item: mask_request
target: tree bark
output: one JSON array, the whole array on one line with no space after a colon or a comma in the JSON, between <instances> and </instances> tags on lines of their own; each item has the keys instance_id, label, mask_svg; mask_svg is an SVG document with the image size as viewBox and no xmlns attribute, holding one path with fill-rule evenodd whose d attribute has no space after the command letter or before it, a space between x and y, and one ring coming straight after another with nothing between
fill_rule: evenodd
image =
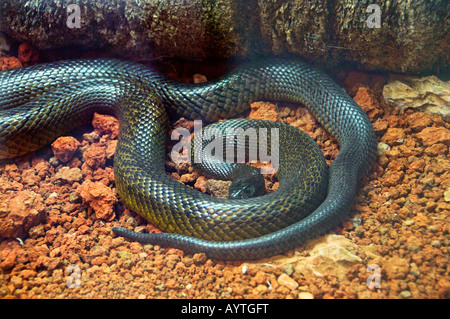
<instances>
[{"instance_id":1,"label":"tree bark","mask_svg":"<svg viewBox=\"0 0 450 319\"><path fill-rule=\"evenodd\" d=\"M373 12L365 11L373 1L365 0L137 0L0 0L0 30L17 41L28 41L40 49L79 47L86 50L105 50L118 57L133 59L148 59L164 57L198 60L213 58L245 57L257 55L293 55L331 67L348 63L362 69L415 73L421 73L448 66L450 59L450 37L449 18L450 6L446 0L392 0L379 3L381 21L380 28L370 28L367 24ZM69 27L67 23L73 11L66 12L71 3L80 7L80 28Z\"/></svg>"}]
</instances>

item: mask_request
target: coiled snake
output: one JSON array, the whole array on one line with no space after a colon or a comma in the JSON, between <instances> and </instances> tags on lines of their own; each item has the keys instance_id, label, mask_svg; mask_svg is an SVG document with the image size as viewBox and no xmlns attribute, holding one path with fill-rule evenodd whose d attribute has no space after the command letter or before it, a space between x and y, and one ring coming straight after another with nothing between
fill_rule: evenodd
<instances>
[{"instance_id":1,"label":"coiled snake","mask_svg":"<svg viewBox=\"0 0 450 319\"><path fill-rule=\"evenodd\" d=\"M301 61L277 59L264 60L244 65L219 80L196 85L175 82L144 66L133 62L110 59L92 59L48 63L0 73L0 159L16 157L50 144L54 139L89 121L95 111L117 114L120 125L120 135L114 161L114 171L117 189L121 199L128 207L166 231L160 234L141 234L122 228L113 228L114 232L134 240L179 248L187 252L204 252L210 257L221 259L255 259L282 253L299 245L306 240L328 231L337 226L348 213L357 190L357 182L368 170L376 155L376 139L371 123L362 109L327 75ZM279 171L280 188L271 194L245 199L221 199L212 197L190 188L168 177L164 169L166 135L168 130L168 113L192 119L199 118L207 122L233 117L247 108L251 102L261 100L285 101L304 104L340 143L340 152L328 170L318 146L300 130L285 124L262 121L234 120L219 122L218 128L237 127L277 128L279 132Z\"/></svg>"}]
</instances>

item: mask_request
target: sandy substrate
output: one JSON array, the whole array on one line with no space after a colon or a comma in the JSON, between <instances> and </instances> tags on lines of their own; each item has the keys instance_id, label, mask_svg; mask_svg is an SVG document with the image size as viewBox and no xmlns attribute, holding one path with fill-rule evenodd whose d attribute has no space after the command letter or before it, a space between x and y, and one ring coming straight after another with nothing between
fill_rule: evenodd
<instances>
[{"instance_id":1,"label":"sandy substrate","mask_svg":"<svg viewBox=\"0 0 450 319\"><path fill-rule=\"evenodd\" d=\"M112 167L118 132L118 122L110 116L96 115L91 127L57 140L50 147L20 158L0 163L0 298L275 298L279 299L344 298L450 298L449 260L450 230L449 218L450 206L450 124L439 117L411 111L402 113L387 106L380 94L388 76L357 72L341 72L336 76L340 83L370 117L379 140L379 157L372 170L363 181L349 219L333 232L284 255L257 261L224 262L209 259L203 254L186 255L182 251L131 242L112 234L111 230L115 225L148 232L161 231L123 206L116 192ZM337 156L339 146L302 105L274 104L261 102L253 104L246 117L284 121L305 131L317 141L329 163ZM175 165L167 161L167 173L177 180L202 191L212 193L221 192L220 182L208 181L187 165ZM1 70L33 63L37 58L28 46L19 51L19 58L0 58ZM277 190L277 179L273 175L266 180L268 190ZM191 121L179 120L174 126L192 127Z\"/></svg>"}]
</instances>

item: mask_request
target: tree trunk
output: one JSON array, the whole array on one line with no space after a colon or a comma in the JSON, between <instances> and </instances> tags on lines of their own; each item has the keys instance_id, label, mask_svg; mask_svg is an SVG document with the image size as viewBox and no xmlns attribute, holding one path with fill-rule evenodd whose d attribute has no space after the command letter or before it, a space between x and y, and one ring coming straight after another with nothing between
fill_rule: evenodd
<instances>
[{"instance_id":1,"label":"tree trunk","mask_svg":"<svg viewBox=\"0 0 450 319\"><path fill-rule=\"evenodd\" d=\"M171 57L192 60L203 60L209 58L245 57L256 55L293 55L331 67L348 63L362 69L415 73L420 73L448 66L450 58L450 37L449 18L450 6L446 0L398 0L384 1L379 4L379 29L377 25L377 10L367 10L372 0L142 0L1 0L0 5L0 30L17 41L28 41L40 49L78 47L87 50L105 50L118 57L133 59L148 59L162 57ZM67 10L70 4L78 5L79 15L75 9ZM79 16L79 29L76 22ZM367 23L375 26L370 28Z\"/></svg>"}]
</instances>

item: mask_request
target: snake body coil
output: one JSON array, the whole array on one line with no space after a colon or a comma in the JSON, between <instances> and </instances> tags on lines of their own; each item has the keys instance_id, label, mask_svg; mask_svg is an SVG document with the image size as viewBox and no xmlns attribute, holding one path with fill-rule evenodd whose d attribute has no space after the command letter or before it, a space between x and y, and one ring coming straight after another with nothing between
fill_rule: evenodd
<instances>
[{"instance_id":1,"label":"snake body coil","mask_svg":"<svg viewBox=\"0 0 450 319\"><path fill-rule=\"evenodd\" d=\"M0 159L19 156L47 145L60 136L89 121L95 111L112 113L118 115L120 126L120 136L114 160L116 186L122 201L130 208L168 232L160 234L139 234L123 228L115 228L114 232L134 240L179 248L189 252L204 252L214 259L253 259L275 255L296 247L306 240L330 230L338 225L347 214L357 190L357 182L368 170L376 155L376 139L371 123L361 108L336 84L325 74L300 61L274 59L247 64L216 81L195 85L175 82L144 66L131 62L109 59L93 59L50 63L0 73ZM301 131L288 125L263 121L234 120L221 122L222 127L250 127L277 128L280 132L280 189L262 197L238 200L227 200L210 197L169 178L164 171L165 144L168 125L168 113L192 119L200 119L210 122L234 116L246 109L251 102L261 100L284 101L305 104L316 117L340 143L340 152L328 170L316 144Z\"/></svg>"}]
</instances>

